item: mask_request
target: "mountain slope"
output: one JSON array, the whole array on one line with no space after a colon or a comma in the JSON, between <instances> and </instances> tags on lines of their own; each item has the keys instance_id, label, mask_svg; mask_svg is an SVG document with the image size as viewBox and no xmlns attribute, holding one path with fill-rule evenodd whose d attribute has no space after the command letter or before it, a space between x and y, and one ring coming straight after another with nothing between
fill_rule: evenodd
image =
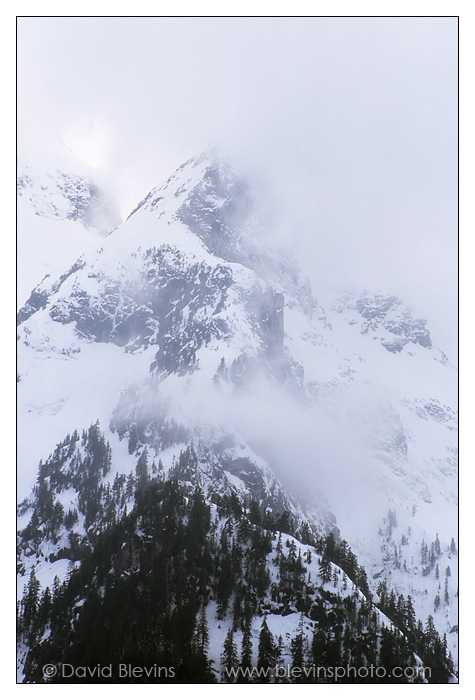
<instances>
[{"instance_id":1,"label":"mountain slope","mask_svg":"<svg viewBox=\"0 0 475 700\"><path fill-rule=\"evenodd\" d=\"M133 510L119 519L113 514L102 531L97 531L93 548L75 549L76 564L62 587L57 579L41 593L33 571L20 604L20 634L30 651L25 654L25 682L113 682L150 682L150 673L154 682L208 682L252 679L267 682L367 682L370 665L372 682L449 682L454 666L430 620L425 631L416 622L411 600L382 594L380 604L387 614L373 604L364 573L344 540L337 544L332 534L315 542L306 529L299 532L306 545L290 534L281 535L293 526L266 514L262 520L256 500L245 508L236 496L209 494L207 499L197 490L187 496L175 481L138 472ZM81 443L90 446L100 436L92 429ZM116 482L111 503L119 504L121 494ZM233 636L242 641L240 661ZM357 679L342 665L359 669ZM45 667L58 673L43 677ZM51 477L60 477L60 470L49 470ZM119 615L125 601L128 615ZM139 677L127 670L137 668ZM302 676L303 663L309 673Z\"/></svg>"}]
</instances>

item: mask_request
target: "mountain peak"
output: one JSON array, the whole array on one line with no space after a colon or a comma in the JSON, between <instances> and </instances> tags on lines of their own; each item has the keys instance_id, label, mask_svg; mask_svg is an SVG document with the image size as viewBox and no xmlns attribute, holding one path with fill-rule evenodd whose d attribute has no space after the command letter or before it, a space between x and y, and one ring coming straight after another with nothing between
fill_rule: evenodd
<instances>
[{"instance_id":1,"label":"mountain peak","mask_svg":"<svg viewBox=\"0 0 475 700\"><path fill-rule=\"evenodd\" d=\"M120 217L116 206L111 197L89 176L81 172L68 171L61 169L41 170L34 166L18 164L17 194L20 206L24 203L37 216L58 220L80 221L88 229L92 229L105 236L116 226L120 223Z\"/></svg>"},{"instance_id":2,"label":"mountain peak","mask_svg":"<svg viewBox=\"0 0 475 700\"><path fill-rule=\"evenodd\" d=\"M242 262L242 249L239 244L246 224L252 211L252 202L246 181L241 177L223 160L214 158L206 167L199 183L192 188L177 213L178 218L204 243L209 252L230 262Z\"/></svg>"},{"instance_id":3,"label":"mountain peak","mask_svg":"<svg viewBox=\"0 0 475 700\"><path fill-rule=\"evenodd\" d=\"M247 267L253 267L260 258L255 240L256 224L254 213L254 204L249 183L232 165L224 156L213 149L185 162L161 185L152 189L130 214L128 220L139 213L149 212L157 217L180 222L199 239L207 252L227 262L235 262L243 264Z\"/></svg>"}]
</instances>

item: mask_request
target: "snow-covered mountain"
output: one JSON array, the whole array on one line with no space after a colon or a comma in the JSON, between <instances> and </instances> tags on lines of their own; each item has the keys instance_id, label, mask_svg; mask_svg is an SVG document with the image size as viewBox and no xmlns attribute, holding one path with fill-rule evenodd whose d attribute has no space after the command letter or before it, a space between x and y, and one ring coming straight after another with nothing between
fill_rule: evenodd
<instances>
[{"instance_id":1,"label":"snow-covered mountain","mask_svg":"<svg viewBox=\"0 0 475 700\"><path fill-rule=\"evenodd\" d=\"M21 170L18 193L32 211L19 220L19 241L34 217L52 225L82 226L75 244L84 254L55 261L48 276L33 288L18 314L18 395L20 531L20 593L33 565L42 585L52 585L54 577L64 578L71 555L71 528L86 545L98 523L81 506L81 471L92 457L78 435L98 421L107 443L107 460L94 478L96 487L111 488L134 469L144 449L161 475L177 477L191 493L197 486L210 500L218 494L235 494L244 502L254 500L276 518L289 513L297 530L307 523L316 538L329 534L345 538L368 573L369 586L376 599L382 595L381 583L413 601L416 616L424 620L431 615L440 634L446 634L449 650L457 652L457 370L442 349L433 347L430 330L393 291L349 291L323 308L289 254L265 247L267 223L249 182L218 156L203 155L182 165L163 185L152 190L121 225L95 245L79 237L92 228L103 231L112 214L85 180L61 174L45 182ZM51 512L78 513L76 525L52 524L38 506L39 482L46 484ZM31 538L32 521L38 529Z\"/></svg>"},{"instance_id":2,"label":"snow-covered mountain","mask_svg":"<svg viewBox=\"0 0 475 700\"><path fill-rule=\"evenodd\" d=\"M69 154L63 154L60 165L46 166L36 157L33 163L19 161L17 167L18 266L18 298L20 306L24 304L30 292L45 276L58 272L72 264L89 247L95 245L121 222L118 209L110 195L96 183L94 177L83 164L79 163Z\"/></svg>"}]
</instances>

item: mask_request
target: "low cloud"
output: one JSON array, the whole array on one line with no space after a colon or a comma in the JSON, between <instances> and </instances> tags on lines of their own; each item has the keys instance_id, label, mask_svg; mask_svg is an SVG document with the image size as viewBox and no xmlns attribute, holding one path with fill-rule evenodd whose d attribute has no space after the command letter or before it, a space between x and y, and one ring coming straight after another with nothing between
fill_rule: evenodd
<instances>
[{"instance_id":1,"label":"low cloud","mask_svg":"<svg viewBox=\"0 0 475 700\"><path fill-rule=\"evenodd\" d=\"M19 19L18 84L19 146L27 150L33 134L49 133L61 138L81 156L99 166L98 174L118 196L124 218L138 201L182 162L214 142L247 170L254 172L272 195L272 239L291 247L310 278L317 298L329 287L377 287L398 294L415 307L416 314L427 318L436 337L452 357L456 353L457 251L457 18L98 18L32 18Z\"/></svg>"}]
</instances>

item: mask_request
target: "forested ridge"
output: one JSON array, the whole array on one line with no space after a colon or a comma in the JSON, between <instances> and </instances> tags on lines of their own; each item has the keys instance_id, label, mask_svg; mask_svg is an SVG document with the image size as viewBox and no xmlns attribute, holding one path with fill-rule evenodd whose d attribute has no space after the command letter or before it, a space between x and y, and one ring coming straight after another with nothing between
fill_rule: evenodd
<instances>
[{"instance_id":1,"label":"forested ridge","mask_svg":"<svg viewBox=\"0 0 475 700\"><path fill-rule=\"evenodd\" d=\"M235 493L205 495L185 479L195 460L192 449L183 450L173 472L165 479L162 464L150 463L145 449L140 454L134 474L117 476L107 487L100 481L111 467L111 451L97 424L81 435L68 436L47 463L40 465L34 498L20 508L33 514L28 525L19 535L20 551L40 551L45 538L56 539L62 527L69 527L70 545L55 555L72 561L66 579L42 590L33 566L18 609L18 642L28 648L24 669L25 682L44 683L42 668L47 664L81 666L113 665L113 677L88 679L70 678L70 682L335 682L335 678L277 678L272 674L258 678L230 675L230 669L272 669L286 662L291 668L351 666L362 667L378 666L387 670L386 678L341 679L337 682L420 682L420 677L393 679L391 669L423 666L431 670L427 682L447 683L453 672L453 663L429 616L425 624L416 620L410 596L397 596L382 583L375 598L371 595L366 574L346 542L330 534L317 538L306 522L297 529L289 512L274 514L254 500L243 500ZM172 677L119 680L116 669L123 664L174 668ZM78 512L65 511L54 494L62 482L78 492ZM295 620L295 614L300 617L284 637L271 633L271 619ZM210 637L216 625L224 640L218 655ZM83 457L71 460L75 445L82 440ZM89 535L81 537L74 529L82 519ZM69 682L57 675L46 682ZM126 508L133 493L133 508Z\"/></svg>"}]
</instances>

